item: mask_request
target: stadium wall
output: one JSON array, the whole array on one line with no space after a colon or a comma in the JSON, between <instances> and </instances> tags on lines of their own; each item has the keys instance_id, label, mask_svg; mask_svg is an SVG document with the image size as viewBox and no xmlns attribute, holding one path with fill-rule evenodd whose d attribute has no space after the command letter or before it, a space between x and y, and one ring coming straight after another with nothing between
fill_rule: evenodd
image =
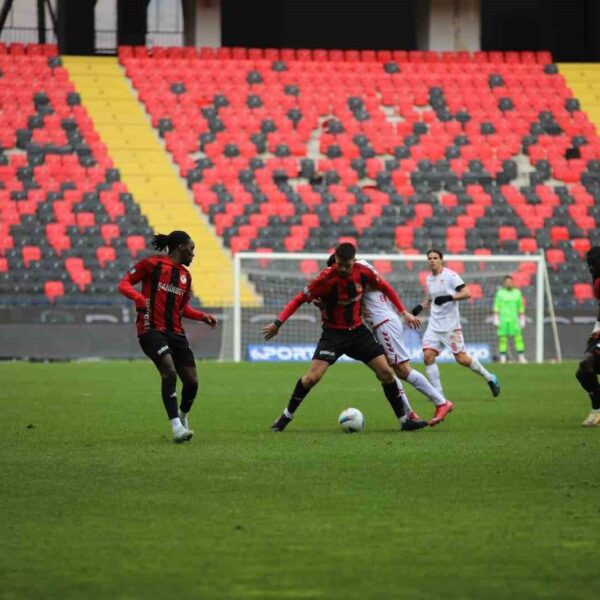
<instances>
[{"instance_id":1,"label":"stadium wall","mask_svg":"<svg viewBox=\"0 0 600 600\"><path fill-rule=\"evenodd\" d=\"M15 359L50 360L76 360L92 358L136 359L145 357L138 346L134 322L136 313L128 306L35 306L0 306L0 360ZM218 309L206 309L219 320L219 327L215 330L193 323L188 323L186 328L192 349L197 359L210 359L229 358L227 349L231 347L229 320L229 314ZM587 310L559 311L556 315L563 359L579 359L596 317ZM544 360L554 360L554 346L550 324L544 327L545 347ZM490 339L489 343L495 353L497 339ZM247 356L247 350L243 348L242 356Z\"/></svg>"},{"instance_id":2,"label":"stadium wall","mask_svg":"<svg viewBox=\"0 0 600 600\"><path fill-rule=\"evenodd\" d=\"M95 358L135 359L144 357L137 340L135 325L135 312L128 306L57 306L13 307L0 305L0 359L63 360L73 360ZM197 359L217 359L221 353L223 315L217 310L209 310L220 322L221 327L215 330L192 322L187 323L187 335Z\"/></svg>"}]
</instances>

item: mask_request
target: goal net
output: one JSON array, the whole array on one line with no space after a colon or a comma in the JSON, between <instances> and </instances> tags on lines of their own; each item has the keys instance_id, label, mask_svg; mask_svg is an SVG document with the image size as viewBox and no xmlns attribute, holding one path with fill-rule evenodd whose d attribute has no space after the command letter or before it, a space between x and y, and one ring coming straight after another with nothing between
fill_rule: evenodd
<instances>
[{"instance_id":1,"label":"goal net","mask_svg":"<svg viewBox=\"0 0 600 600\"><path fill-rule=\"evenodd\" d=\"M309 361L320 336L321 322L319 310L311 304L305 304L288 320L274 339L264 343L260 330L273 320L290 299L301 290L326 266L328 254L288 253L245 253L237 253L234 258L234 299L233 314L224 336L233 342L223 346L222 359L240 361ZM541 363L547 354L560 361L560 351L544 258L540 255L445 255L443 264L459 273L471 290L471 299L460 302L461 319L467 351L486 363L497 358L498 341L493 316L494 297L506 275L512 275L516 286L522 290L526 309L526 325L523 329L526 359ZM356 258L368 260L396 290L408 309L423 300L425 278L430 273L425 255L359 254ZM413 361L422 361L421 338L427 325L428 311L420 314L424 325L420 331L405 330L405 338ZM242 302L240 290L248 284L255 288L257 299L252 305ZM509 343L509 360L516 357L514 347ZM451 355L443 352L439 360L453 360Z\"/></svg>"}]
</instances>

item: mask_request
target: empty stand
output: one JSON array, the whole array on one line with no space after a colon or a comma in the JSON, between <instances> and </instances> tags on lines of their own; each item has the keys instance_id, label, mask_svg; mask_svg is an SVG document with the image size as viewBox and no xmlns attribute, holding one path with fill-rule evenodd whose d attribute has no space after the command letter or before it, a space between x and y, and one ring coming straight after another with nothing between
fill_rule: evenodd
<instances>
[{"instance_id":1,"label":"empty stand","mask_svg":"<svg viewBox=\"0 0 600 600\"><path fill-rule=\"evenodd\" d=\"M547 52L500 53L370 52L290 50L248 51L205 48L178 54L167 49L155 50L121 47L119 59L200 206L232 252L268 247L275 251L324 251L343 238L355 238L364 252L424 251L433 244L456 254L486 249L494 253L537 252L545 250L553 268L582 254L600 216L594 205L600 197L600 139ZM571 266L583 282L587 276L580 261ZM565 286L557 286L559 301L569 302L572 294L562 294ZM571 158L576 147L581 157Z\"/></svg>"},{"instance_id":2,"label":"empty stand","mask_svg":"<svg viewBox=\"0 0 600 600\"><path fill-rule=\"evenodd\" d=\"M120 177L59 57L55 45L27 46L16 44L0 48L0 149L0 292L3 302L38 302L42 300L67 303L95 302L106 303L122 302L115 288L119 279L133 261L125 242L128 236L150 237L152 231ZM116 234L109 237L103 234L106 227L113 228Z\"/></svg>"},{"instance_id":3,"label":"empty stand","mask_svg":"<svg viewBox=\"0 0 600 600\"><path fill-rule=\"evenodd\" d=\"M438 53L432 52L245 49L122 48L118 58L152 123L185 180L200 211L231 251L258 250L324 252L343 239L355 239L363 252L422 252L434 245L453 253L546 253L557 304L569 307L586 301L589 276L581 259L591 244L599 244L600 144L593 122L597 111L586 78L594 82L595 73L578 66L564 71L579 84L580 104L547 53ZM122 80L117 94L107 85L92 93L107 69L106 62L71 62L79 81L77 90L52 46L8 46L0 54L0 122L0 282L4 290L60 302L113 299L116 282L128 265L146 252L152 224L173 224L169 185L153 187L148 172L163 173L165 161L159 144L146 156L142 147L153 137L146 124L124 129L133 112L131 94ZM389 271L390 278L420 277L404 262L401 272ZM194 211L185 213L185 227L201 222ZM305 279L315 268L314 263L302 266L298 276ZM517 284L527 286L527 271L519 271ZM490 297L484 278L479 282L483 297Z\"/></svg>"}]
</instances>

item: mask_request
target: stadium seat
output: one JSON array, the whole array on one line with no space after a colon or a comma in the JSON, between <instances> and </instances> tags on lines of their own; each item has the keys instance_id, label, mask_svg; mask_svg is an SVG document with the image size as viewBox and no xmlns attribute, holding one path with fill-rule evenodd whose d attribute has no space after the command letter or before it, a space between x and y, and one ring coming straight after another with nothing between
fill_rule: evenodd
<instances>
[{"instance_id":1,"label":"stadium seat","mask_svg":"<svg viewBox=\"0 0 600 600\"><path fill-rule=\"evenodd\" d=\"M139 253L146 249L146 242L144 237L139 235L133 235L127 237L126 242L127 247L130 252L132 257L137 257Z\"/></svg>"},{"instance_id":2,"label":"stadium seat","mask_svg":"<svg viewBox=\"0 0 600 600\"><path fill-rule=\"evenodd\" d=\"M573 285L573 294L576 300L580 303L590 300L594 300L594 296L592 286L588 283L577 283Z\"/></svg>"},{"instance_id":3,"label":"stadium seat","mask_svg":"<svg viewBox=\"0 0 600 600\"><path fill-rule=\"evenodd\" d=\"M22 255L24 264L28 268L31 261L37 261L41 260L42 256L41 249L37 246L24 246L22 250Z\"/></svg>"},{"instance_id":4,"label":"stadium seat","mask_svg":"<svg viewBox=\"0 0 600 600\"><path fill-rule=\"evenodd\" d=\"M111 246L101 246L96 249L96 256L100 267L104 269L109 262L115 261L117 257L115 249Z\"/></svg>"},{"instance_id":5,"label":"stadium seat","mask_svg":"<svg viewBox=\"0 0 600 600\"><path fill-rule=\"evenodd\" d=\"M469 282L468 286L471 294L469 301L473 302L484 298L484 293L481 284L477 283Z\"/></svg>"},{"instance_id":6,"label":"stadium seat","mask_svg":"<svg viewBox=\"0 0 600 600\"><path fill-rule=\"evenodd\" d=\"M563 250L555 248L551 248L546 251L546 260L549 266L556 270L558 265L565 262L565 258Z\"/></svg>"},{"instance_id":7,"label":"stadium seat","mask_svg":"<svg viewBox=\"0 0 600 600\"><path fill-rule=\"evenodd\" d=\"M383 276L389 275L393 270L391 261L387 260L375 260L373 263L374 268Z\"/></svg>"},{"instance_id":8,"label":"stadium seat","mask_svg":"<svg viewBox=\"0 0 600 600\"><path fill-rule=\"evenodd\" d=\"M580 258L584 258L591 246L591 242L590 242L589 238L576 238L571 241L573 247L577 252L579 254Z\"/></svg>"},{"instance_id":9,"label":"stadium seat","mask_svg":"<svg viewBox=\"0 0 600 600\"><path fill-rule=\"evenodd\" d=\"M50 302L54 302L56 298L60 297L64 295L64 286L62 281L46 281L44 285L44 292L46 296Z\"/></svg>"},{"instance_id":10,"label":"stadium seat","mask_svg":"<svg viewBox=\"0 0 600 600\"><path fill-rule=\"evenodd\" d=\"M307 259L300 261L300 270L307 279L313 278L317 274L318 274L320 270L319 265L317 261L313 259Z\"/></svg>"}]
</instances>

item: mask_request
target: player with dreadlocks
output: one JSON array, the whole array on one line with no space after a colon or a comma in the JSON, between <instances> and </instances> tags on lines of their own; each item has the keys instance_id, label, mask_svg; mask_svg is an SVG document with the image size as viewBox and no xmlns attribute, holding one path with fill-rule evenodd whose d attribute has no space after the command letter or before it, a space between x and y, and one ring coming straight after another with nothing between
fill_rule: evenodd
<instances>
[{"instance_id":1,"label":"player with dreadlocks","mask_svg":"<svg viewBox=\"0 0 600 600\"><path fill-rule=\"evenodd\" d=\"M587 418L581 424L586 427L595 427L600 426L600 385L598 381L598 373L600 373L600 246L593 246L587 253L586 259L593 281L593 288L594 296L598 302L599 306L596 323L587 342L587 347L576 373L576 377L583 388L588 394L591 400L591 410Z\"/></svg>"},{"instance_id":2,"label":"player with dreadlocks","mask_svg":"<svg viewBox=\"0 0 600 600\"><path fill-rule=\"evenodd\" d=\"M173 440L178 443L190 440L194 434L188 427L188 415L197 393L198 383L194 357L181 323L181 317L203 322L214 328L218 324L214 317L193 308L188 304L191 294L191 276L187 268L194 258L195 243L186 232L176 230L167 235L157 233L152 240L152 246L161 253L141 260L123 277L118 288L120 293L134 301L137 313L136 325L140 345L145 354L153 361L159 372L162 380L161 389L162 398L173 432ZM181 403L178 410L176 389L177 375L182 381ZM141 294L133 285L142 282Z\"/></svg>"}]
</instances>

